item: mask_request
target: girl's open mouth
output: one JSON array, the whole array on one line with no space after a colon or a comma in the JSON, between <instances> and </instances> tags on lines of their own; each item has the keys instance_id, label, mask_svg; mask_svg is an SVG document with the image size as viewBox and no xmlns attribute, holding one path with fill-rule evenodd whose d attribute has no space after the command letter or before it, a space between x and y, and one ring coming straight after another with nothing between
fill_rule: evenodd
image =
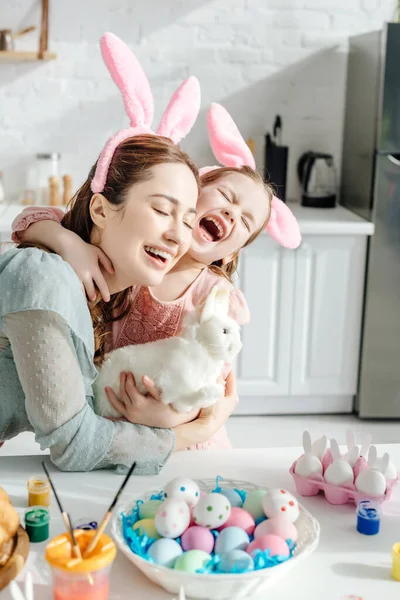
<instances>
[{"instance_id":1,"label":"girl's open mouth","mask_svg":"<svg viewBox=\"0 0 400 600\"><path fill-rule=\"evenodd\" d=\"M172 255L167 252L153 247L147 246L144 247L144 248L147 255L158 262L163 265L170 259L172 258Z\"/></svg>"},{"instance_id":2,"label":"girl's open mouth","mask_svg":"<svg viewBox=\"0 0 400 600\"><path fill-rule=\"evenodd\" d=\"M222 222L218 219L212 216L206 216L201 219L199 223L199 228L202 235L207 241L214 242L220 241L224 235L225 231Z\"/></svg>"}]
</instances>

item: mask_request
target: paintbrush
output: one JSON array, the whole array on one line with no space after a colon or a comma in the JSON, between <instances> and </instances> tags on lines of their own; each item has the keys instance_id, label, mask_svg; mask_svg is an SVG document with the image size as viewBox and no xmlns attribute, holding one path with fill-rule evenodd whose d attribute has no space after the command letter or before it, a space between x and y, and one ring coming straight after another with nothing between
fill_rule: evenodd
<instances>
[{"instance_id":1,"label":"paintbrush","mask_svg":"<svg viewBox=\"0 0 400 600\"><path fill-rule=\"evenodd\" d=\"M120 496L124 489L136 465L135 461L130 468L126 476L117 492L106 513L92 540L86 549L83 556L85 558L91 553L96 546L100 538L108 524L112 514L113 509L114 509L118 501Z\"/></svg>"},{"instance_id":2,"label":"paintbrush","mask_svg":"<svg viewBox=\"0 0 400 600\"><path fill-rule=\"evenodd\" d=\"M74 553L77 558L82 558L80 548L77 543L75 538L73 529L70 517L64 510L62 506L54 485L51 478L47 468L44 462L42 460L42 466L45 472L50 484L54 494L57 503L62 516L63 520L68 532L70 533L72 541Z\"/></svg>"}]
</instances>

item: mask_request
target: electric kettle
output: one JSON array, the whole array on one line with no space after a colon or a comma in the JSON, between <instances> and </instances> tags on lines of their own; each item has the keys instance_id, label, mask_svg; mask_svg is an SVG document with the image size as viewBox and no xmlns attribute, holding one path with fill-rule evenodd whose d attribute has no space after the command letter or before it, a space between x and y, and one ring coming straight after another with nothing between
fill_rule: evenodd
<instances>
[{"instance_id":1,"label":"electric kettle","mask_svg":"<svg viewBox=\"0 0 400 600\"><path fill-rule=\"evenodd\" d=\"M336 172L332 155L310 151L303 154L298 161L297 170L302 189L302 197L301 204L306 207L325 208L334 208L336 204L337 189Z\"/></svg>"}]
</instances>

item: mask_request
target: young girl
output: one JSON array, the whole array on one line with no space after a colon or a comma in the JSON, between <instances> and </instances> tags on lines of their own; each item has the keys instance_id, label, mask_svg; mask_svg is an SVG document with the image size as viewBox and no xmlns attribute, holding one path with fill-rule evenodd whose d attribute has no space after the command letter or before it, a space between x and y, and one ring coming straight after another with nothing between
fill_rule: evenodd
<instances>
[{"instance_id":1,"label":"young girl","mask_svg":"<svg viewBox=\"0 0 400 600\"><path fill-rule=\"evenodd\" d=\"M252 242L265 227L278 242L288 247L297 247L301 240L297 223L289 209L273 196L271 188L256 171L253 156L229 115L220 105L213 104L209 112L208 120L210 139L215 155L225 167L205 168L202 177L203 186L197 204L197 217L190 249L170 271L158 287L136 286L132 291L130 312L122 319L115 321L108 349L146 342L177 335L185 314L204 301L212 287L217 283L224 283L230 291L230 312L240 325L249 321L249 311L242 293L232 285L232 276L236 269L240 250ZM108 294L97 265L98 256L82 246L81 240L74 240L72 234L53 222L35 222L39 219L62 220L62 212L52 209L27 209L13 224L15 240L24 239L51 242L55 248L74 268L84 283L90 297L94 293L93 278L107 298ZM107 390L108 399L129 421L149 424L151 409L144 404L139 415L132 401L135 397L133 377L122 373L119 399L112 390ZM197 449L230 447L224 427L208 442L195 445ZM166 411L156 425L169 428L181 420L182 416ZM100 255L101 262L105 264L106 258Z\"/></svg>"},{"instance_id":2,"label":"young girl","mask_svg":"<svg viewBox=\"0 0 400 600\"><path fill-rule=\"evenodd\" d=\"M127 467L136 462L135 474L153 474L159 471L174 449L181 449L192 443L209 439L232 412L236 399L235 389L213 408L212 414L200 415L199 419L174 429L154 429L126 422L113 422L95 414L92 407L92 383L97 374L93 360L95 346L102 338L102 323L110 309L119 315L129 301L130 287L134 285L158 286L167 271L189 248L199 188L198 172L188 157L172 140L179 140L190 130L199 109L198 84L192 79L182 85L163 117L164 134L169 128L169 139L152 133L152 97L146 78L127 47L114 36L108 34L102 37L103 54L124 92L132 125L109 140L85 183L76 195L68 217L68 228L81 240L99 247L112 260L113 272L105 274L112 298L108 305L99 302L88 307L79 279L70 266L57 255L36 247L12 249L0 256L0 444L24 431L33 431L42 449L49 448L52 461L62 470L83 471L120 465ZM184 117L184 123L176 121L176 110ZM168 216L162 214L165 202L170 208ZM155 411L160 403L147 399Z\"/></svg>"}]
</instances>

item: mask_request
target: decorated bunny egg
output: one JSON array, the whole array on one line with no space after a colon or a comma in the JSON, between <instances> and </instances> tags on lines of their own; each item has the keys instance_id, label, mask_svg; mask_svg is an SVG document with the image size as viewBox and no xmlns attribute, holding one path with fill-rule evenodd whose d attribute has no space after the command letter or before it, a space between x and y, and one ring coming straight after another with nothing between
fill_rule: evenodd
<instances>
[{"instance_id":1,"label":"decorated bunny egg","mask_svg":"<svg viewBox=\"0 0 400 600\"><path fill-rule=\"evenodd\" d=\"M167 484L164 489L164 498L166 499L177 498L183 500L188 504L193 506L197 504L200 498L200 491L199 487L196 482L189 478L183 477L178 477Z\"/></svg>"},{"instance_id":2,"label":"decorated bunny egg","mask_svg":"<svg viewBox=\"0 0 400 600\"><path fill-rule=\"evenodd\" d=\"M155 542L151 545L148 551L149 556L155 564L161 565L166 567L173 568L176 561L182 554L182 549L180 545L175 540L167 538L161 538Z\"/></svg>"},{"instance_id":3,"label":"decorated bunny egg","mask_svg":"<svg viewBox=\"0 0 400 600\"><path fill-rule=\"evenodd\" d=\"M384 476L381 472L376 469L368 468L360 473L356 479L355 484L357 491L370 495L383 495L386 490L386 481Z\"/></svg>"},{"instance_id":4,"label":"decorated bunny egg","mask_svg":"<svg viewBox=\"0 0 400 600\"><path fill-rule=\"evenodd\" d=\"M193 513L193 519L196 524L210 529L214 529L224 524L229 518L231 511L231 506L229 500L223 495L219 493L209 493L201 498L194 508Z\"/></svg>"},{"instance_id":5,"label":"decorated bunny egg","mask_svg":"<svg viewBox=\"0 0 400 600\"><path fill-rule=\"evenodd\" d=\"M295 473L303 477L308 477L317 474L322 474L322 464L318 457L312 454L305 454L300 457L296 463L295 468Z\"/></svg>"},{"instance_id":6,"label":"decorated bunny egg","mask_svg":"<svg viewBox=\"0 0 400 600\"><path fill-rule=\"evenodd\" d=\"M397 471L396 467L392 460L389 459L387 462L387 467L384 460L382 456L381 458L377 459L376 464L377 468L382 472L386 480L392 480L397 479L398 474Z\"/></svg>"},{"instance_id":7,"label":"decorated bunny egg","mask_svg":"<svg viewBox=\"0 0 400 600\"><path fill-rule=\"evenodd\" d=\"M285 490L281 489L272 489L267 491L263 499L263 506L265 514L268 518L272 518L280 514L282 514L293 523L299 518L299 507L297 499L291 494Z\"/></svg>"},{"instance_id":8,"label":"decorated bunny egg","mask_svg":"<svg viewBox=\"0 0 400 600\"><path fill-rule=\"evenodd\" d=\"M326 470L324 476L326 482L333 485L340 486L348 484L353 482L354 478L354 473L352 468L349 463L342 460L335 460Z\"/></svg>"},{"instance_id":9,"label":"decorated bunny egg","mask_svg":"<svg viewBox=\"0 0 400 600\"><path fill-rule=\"evenodd\" d=\"M261 522L256 528L254 534L255 539L271 534L276 535L286 540L291 540L296 543L298 536L298 532L294 524L282 514L274 517Z\"/></svg>"},{"instance_id":10,"label":"decorated bunny egg","mask_svg":"<svg viewBox=\"0 0 400 600\"><path fill-rule=\"evenodd\" d=\"M183 500L172 498L164 501L157 510L155 518L155 527L157 531L162 537L171 538L178 538L188 528L190 521L190 510L188 504Z\"/></svg>"},{"instance_id":11,"label":"decorated bunny egg","mask_svg":"<svg viewBox=\"0 0 400 600\"><path fill-rule=\"evenodd\" d=\"M265 495L265 490L261 490L253 490L247 493L245 501L243 504L243 509L252 516L255 521L263 517L264 517L263 503L263 499Z\"/></svg>"},{"instance_id":12,"label":"decorated bunny egg","mask_svg":"<svg viewBox=\"0 0 400 600\"><path fill-rule=\"evenodd\" d=\"M263 550L261 551L269 550L271 557L279 555L280 556L288 557L290 553L289 547L285 540L278 536L271 534L259 538L254 540L248 547L246 551L251 555L255 554L255 550Z\"/></svg>"}]
</instances>

